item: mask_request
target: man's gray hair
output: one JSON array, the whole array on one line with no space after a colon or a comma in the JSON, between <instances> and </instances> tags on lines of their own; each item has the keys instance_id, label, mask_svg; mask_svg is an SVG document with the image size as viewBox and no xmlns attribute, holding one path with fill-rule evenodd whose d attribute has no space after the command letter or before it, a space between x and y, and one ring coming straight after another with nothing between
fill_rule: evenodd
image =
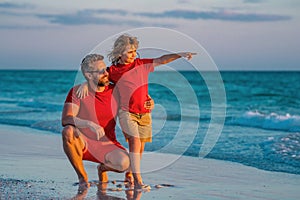
<instances>
[{"instance_id":1,"label":"man's gray hair","mask_svg":"<svg viewBox=\"0 0 300 200\"><path fill-rule=\"evenodd\" d=\"M90 55L86 55L84 59L82 61L81 66L81 70L83 74L86 72L93 70L91 65L93 65L91 64L97 61L102 60L105 58L102 55L98 54L88 54Z\"/></svg>"}]
</instances>

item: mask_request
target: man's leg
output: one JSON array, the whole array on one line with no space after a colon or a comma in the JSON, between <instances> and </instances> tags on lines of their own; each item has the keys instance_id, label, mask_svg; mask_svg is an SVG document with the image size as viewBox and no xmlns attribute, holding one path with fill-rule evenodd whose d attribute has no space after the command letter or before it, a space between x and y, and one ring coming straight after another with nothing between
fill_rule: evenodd
<instances>
[{"instance_id":1,"label":"man's leg","mask_svg":"<svg viewBox=\"0 0 300 200\"><path fill-rule=\"evenodd\" d=\"M127 152L126 151L119 148L110 152L105 155L105 161L104 165L111 171L119 172L123 172L127 170L129 168L130 164L130 160Z\"/></svg>"},{"instance_id":2,"label":"man's leg","mask_svg":"<svg viewBox=\"0 0 300 200\"><path fill-rule=\"evenodd\" d=\"M86 171L85 171L82 159L83 151L85 145L84 141L77 132L76 128L72 126L65 126L62 132L63 146L64 151L77 174L78 175L79 183L79 188L80 186L88 188L89 186L88 181L88 177Z\"/></svg>"},{"instance_id":3,"label":"man's leg","mask_svg":"<svg viewBox=\"0 0 300 200\"><path fill-rule=\"evenodd\" d=\"M105 163L100 164L98 167L98 173L99 181L103 183L108 182L108 178L106 172L106 171L123 172L127 170L129 168L130 164L130 160L128 155L126 151L124 150L118 149L116 149L111 152L107 153L105 156Z\"/></svg>"},{"instance_id":4,"label":"man's leg","mask_svg":"<svg viewBox=\"0 0 300 200\"><path fill-rule=\"evenodd\" d=\"M107 167L105 165L101 164L100 163L97 167L98 173L99 182L102 183L107 183L108 181L108 177L106 172L108 171Z\"/></svg>"}]
</instances>

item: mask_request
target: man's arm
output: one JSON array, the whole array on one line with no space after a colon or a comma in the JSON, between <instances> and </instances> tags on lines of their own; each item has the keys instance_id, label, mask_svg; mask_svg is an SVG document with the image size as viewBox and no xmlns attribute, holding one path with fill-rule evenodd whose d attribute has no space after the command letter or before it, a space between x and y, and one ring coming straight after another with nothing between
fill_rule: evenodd
<instances>
[{"instance_id":1,"label":"man's arm","mask_svg":"<svg viewBox=\"0 0 300 200\"><path fill-rule=\"evenodd\" d=\"M65 103L64 106L62 114L62 126L66 126L69 125L79 128L88 128L92 130L96 135L98 140L105 135L104 128L95 123L91 121L78 118L77 116L79 111L79 107L75 104L71 103Z\"/></svg>"},{"instance_id":2,"label":"man's arm","mask_svg":"<svg viewBox=\"0 0 300 200\"><path fill-rule=\"evenodd\" d=\"M154 67L161 65L166 64L175 60L182 57L187 58L189 60L191 59L193 55L196 55L196 53L186 52L180 52L182 53L170 54L164 55L158 58L155 58L153 61Z\"/></svg>"}]
</instances>

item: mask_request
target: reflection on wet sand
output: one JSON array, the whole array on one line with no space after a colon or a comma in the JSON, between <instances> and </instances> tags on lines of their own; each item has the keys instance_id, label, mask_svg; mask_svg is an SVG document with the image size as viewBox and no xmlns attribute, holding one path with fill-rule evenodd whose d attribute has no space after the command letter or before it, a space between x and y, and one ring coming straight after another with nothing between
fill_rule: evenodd
<instances>
[{"instance_id":1,"label":"reflection on wet sand","mask_svg":"<svg viewBox=\"0 0 300 200\"><path fill-rule=\"evenodd\" d=\"M142 195L142 191L138 190L131 189L127 189L123 190L121 187L119 190L117 189L108 188L109 183L98 183L96 184L90 184L92 185L96 185L98 189L97 191L96 198L96 199L101 200L140 200ZM75 200L81 200L85 199L88 193L89 188L84 189L86 190L81 190L81 188L79 186L77 194L72 198L70 199ZM126 198L123 198L111 195L112 194L107 194L107 191L113 191L120 192L124 191L125 193Z\"/></svg>"}]
</instances>

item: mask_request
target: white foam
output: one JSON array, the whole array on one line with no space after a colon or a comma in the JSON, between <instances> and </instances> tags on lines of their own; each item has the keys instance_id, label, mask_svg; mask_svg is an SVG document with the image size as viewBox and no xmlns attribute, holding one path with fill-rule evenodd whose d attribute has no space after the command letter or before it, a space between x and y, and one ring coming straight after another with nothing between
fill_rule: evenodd
<instances>
[{"instance_id":1,"label":"white foam","mask_svg":"<svg viewBox=\"0 0 300 200\"><path fill-rule=\"evenodd\" d=\"M240 117L232 119L231 123L229 124L245 126L254 127L273 130L278 130L292 132L299 132L300 130L300 116L296 115L290 115L288 112L286 115L282 115L275 113L265 114L258 111L247 111Z\"/></svg>"}]
</instances>

